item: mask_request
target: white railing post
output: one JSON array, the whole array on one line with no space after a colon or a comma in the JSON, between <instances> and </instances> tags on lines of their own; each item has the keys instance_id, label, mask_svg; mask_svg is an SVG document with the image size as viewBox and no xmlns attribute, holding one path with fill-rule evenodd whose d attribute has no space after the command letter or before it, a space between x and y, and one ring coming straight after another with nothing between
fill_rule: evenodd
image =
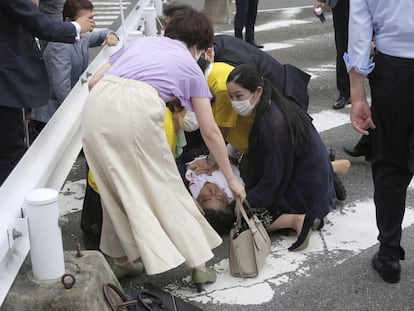
<instances>
[{"instance_id":1,"label":"white railing post","mask_svg":"<svg viewBox=\"0 0 414 311\"><path fill-rule=\"evenodd\" d=\"M144 17L145 21L144 26L144 34L147 36L156 36L157 32L156 22L157 14L155 7L151 6L149 6L145 8L144 13Z\"/></svg>"},{"instance_id":2,"label":"white railing post","mask_svg":"<svg viewBox=\"0 0 414 311\"><path fill-rule=\"evenodd\" d=\"M58 196L58 191L53 189L41 188L30 192L25 198L25 210L28 220L31 262L33 274L35 278L40 280L55 279L61 277L65 272L64 256L61 230L58 221L59 217Z\"/></svg>"}]
</instances>

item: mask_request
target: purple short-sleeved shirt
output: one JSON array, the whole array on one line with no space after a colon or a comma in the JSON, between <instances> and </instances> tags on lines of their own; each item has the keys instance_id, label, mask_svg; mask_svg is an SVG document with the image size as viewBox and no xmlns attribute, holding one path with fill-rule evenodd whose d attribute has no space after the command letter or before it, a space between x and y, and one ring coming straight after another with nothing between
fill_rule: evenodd
<instances>
[{"instance_id":1,"label":"purple short-sleeved shirt","mask_svg":"<svg viewBox=\"0 0 414 311\"><path fill-rule=\"evenodd\" d=\"M176 98L180 99L182 105L193 112L191 97L212 97L206 80L200 68L184 43L165 37L145 37L136 40L126 45L112 55L109 59L109 63L112 65L106 74L120 77L128 79L138 80L149 84L157 90L160 98L166 101Z\"/></svg>"}]
</instances>

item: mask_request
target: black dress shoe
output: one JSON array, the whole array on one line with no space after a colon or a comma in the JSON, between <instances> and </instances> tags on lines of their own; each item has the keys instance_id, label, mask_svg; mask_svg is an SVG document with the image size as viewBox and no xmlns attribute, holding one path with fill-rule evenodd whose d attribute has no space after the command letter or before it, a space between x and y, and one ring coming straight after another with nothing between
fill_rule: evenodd
<instances>
[{"instance_id":1,"label":"black dress shoe","mask_svg":"<svg viewBox=\"0 0 414 311\"><path fill-rule=\"evenodd\" d=\"M327 148L328 153L329 157L329 158L331 162L335 160L335 150L330 148Z\"/></svg>"},{"instance_id":2,"label":"black dress shoe","mask_svg":"<svg viewBox=\"0 0 414 311\"><path fill-rule=\"evenodd\" d=\"M350 97L341 97L336 100L336 101L333 105L333 109L341 109L345 107L347 105L351 103L351 101Z\"/></svg>"},{"instance_id":3,"label":"black dress shoe","mask_svg":"<svg viewBox=\"0 0 414 311\"><path fill-rule=\"evenodd\" d=\"M249 42L250 41L245 41L248 43L260 49L264 47L263 45L258 44L253 41Z\"/></svg>"},{"instance_id":4,"label":"black dress shoe","mask_svg":"<svg viewBox=\"0 0 414 311\"><path fill-rule=\"evenodd\" d=\"M378 253L376 253L372 259L372 265L374 269L378 272L384 281L391 283L397 283L400 281L401 267L401 266L398 260L394 261L380 261L378 258Z\"/></svg>"},{"instance_id":5,"label":"black dress shoe","mask_svg":"<svg viewBox=\"0 0 414 311\"><path fill-rule=\"evenodd\" d=\"M345 146L342 147L343 151L348 155L352 157L356 157L365 156L365 152L354 147L349 148Z\"/></svg>"}]
</instances>

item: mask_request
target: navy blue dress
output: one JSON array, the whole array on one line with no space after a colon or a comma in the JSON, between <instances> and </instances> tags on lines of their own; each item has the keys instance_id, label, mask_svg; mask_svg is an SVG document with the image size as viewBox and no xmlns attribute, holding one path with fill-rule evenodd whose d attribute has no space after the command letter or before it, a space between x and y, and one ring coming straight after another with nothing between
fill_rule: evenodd
<instances>
[{"instance_id":1,"label":"navy blue dress","mask_svg":"<svg viewBox=\"0 0 414 311\"><path fill-rule=\"evenodd\" d=\"M296 156L288 126L278 106L273 103L265 113L259 125L257 151L258 156L256 170L246 169L242 164L241 175L246 184L247 199L253 208L264 208L273 214L282 214L286 213L297 214L308 214L320 219L327 215L334 199L333 174L331 163L326 148L314 126L309 122L309 130L311 134L312 146L301 155ZM269 120L273 126L269 128Z\"/></svg>"}]
</instances>

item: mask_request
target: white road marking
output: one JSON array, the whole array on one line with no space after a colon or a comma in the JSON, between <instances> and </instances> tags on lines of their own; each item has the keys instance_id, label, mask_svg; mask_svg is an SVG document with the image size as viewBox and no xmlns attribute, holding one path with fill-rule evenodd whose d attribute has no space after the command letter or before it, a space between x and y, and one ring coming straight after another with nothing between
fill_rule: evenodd
<instances>
[{"instance_id":1,"label":"white road marking","mask_svg":"<svg viewBox=\"0 0 414 311\"><path fill-rule=\"evenodd\" d=\"M267 23L261 25L255 26L255 33L263 31L267 31L269 30L287 27L289 27L293 25L298 25L311 23L311 21L309 20L297 20L293 19L291 20L284 20ZM234 30L225 30L227 31L223 31L223 33L234 33Z\"/></svg>"},{"instance_id":2,"label":"white road marking","mask_svg":"<svg viewBox=\"0 0 414 311\"><path fill-rule=\"evenodd\" d=\"M278 50L292 47L295 45L284 43L266 43L262 45L265 46L261 49L264 51L267 51Z\"/></svg>"},{"instance_id":3,"label":"white road marking","mask_svg":"<svg viewBox=\"0 0 414 311\"><path fill-rule=\"evenodd\" d=\"M191 300L206 303L242 305L258 304L265 303L271 300L276 292L273 288L284 284L293 279L303 278L310 274L311 268L309 259L316 256L328 256L334 253L340 258L335 264L337 265L377 243L376 238L377 234L374 204L372 198L367 200L349 203L341 209L333 210L328 216L328 222L320 232L313 232L308 249L298 252L290 252L286 249L295 241L296 237L292 236L284 237L273 242L271 254L268 258L264 267L258 277L246 279L231 277L228 266L228 259L225 259L213 266L218 275L216 283L205 286L205 291L199 294L195 293L189 282L189 277L171 284L167 287L175 294L186 297ZM403 225L404 229L414 223L414 212L411 207L406 209Z\"/></svg>"},{"instance_id":4,"label":"white road marking","mask_svg":"<svg viewBox=\"0 0 414 311\"><path fill-rule=\"evenodd\" d=\"M312 114L310 115L313 119L313 123L316 129L320 132L326 131L336 127L344 125L350 123L350 119L349 114L350 113L346 114L345 113L327 110L328 111L323 111L318 113Z\"/></svg>"},{"instance_id":5,"label":"white road marking","mask_svg":"<svg viewBox=\"0 0 414 311\"><path fill-rule=\"evenodd\" d=\"M82 210L84 195L86 187L86 179L82 179L77 181L70 181L66 182L59 194L59 210L61 216Z\"/></svg>"}]
</instances>

